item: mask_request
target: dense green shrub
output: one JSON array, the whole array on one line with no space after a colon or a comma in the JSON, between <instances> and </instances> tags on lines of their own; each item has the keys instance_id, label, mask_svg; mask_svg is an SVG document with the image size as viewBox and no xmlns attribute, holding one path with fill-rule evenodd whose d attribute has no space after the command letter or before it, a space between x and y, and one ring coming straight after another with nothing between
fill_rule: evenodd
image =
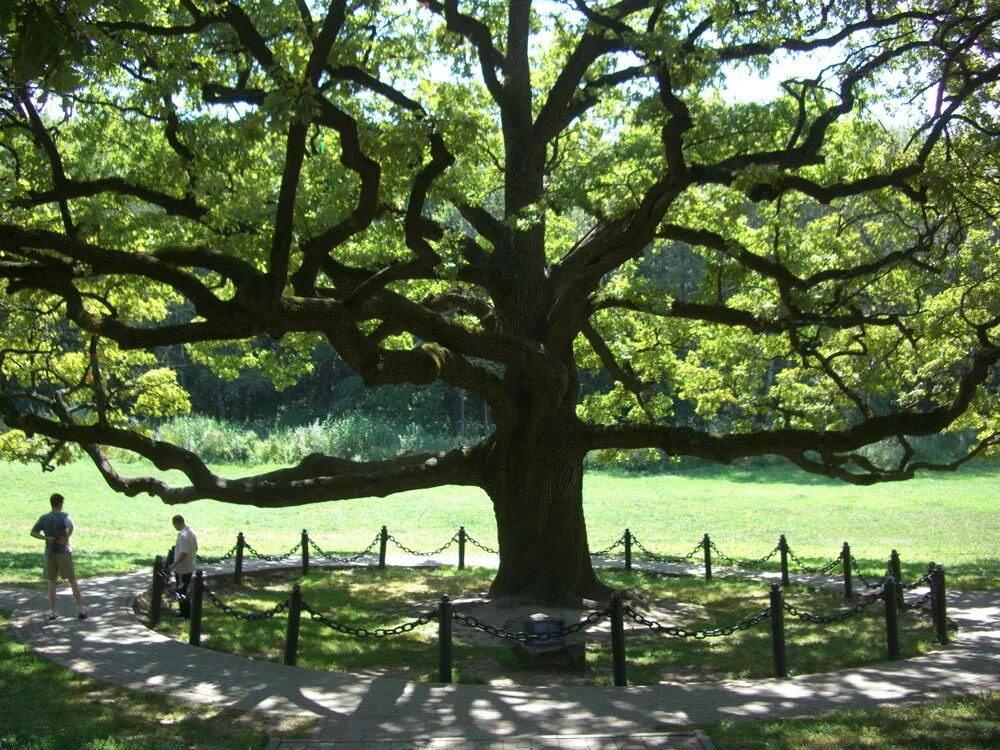
<instances>
[{"instance_id":1,"label":"dense green shrub","mask_svg":"<svg viewBox=\"0 0 1000 750\"><path fill-rule=\"evenodd\" d=\"M444 450L459 446L463 441L444 430L434 431L418 424L396 424L354 412L336 419L318 420L308 424L286 427L275 424L268 427L257 424L230 423L203 416L177 417L161 424L156 430L156 437L197 453L208 463L264 464L286 464L296 462L304 456L316 452L356 460L383 460L407 451L422 450Z\"/></svg>"}]
</instances>

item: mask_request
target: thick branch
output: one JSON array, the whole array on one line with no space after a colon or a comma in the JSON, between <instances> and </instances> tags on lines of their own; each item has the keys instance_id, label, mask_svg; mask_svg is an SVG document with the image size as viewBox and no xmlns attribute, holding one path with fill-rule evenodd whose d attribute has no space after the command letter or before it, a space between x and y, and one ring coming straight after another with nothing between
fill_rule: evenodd
<instances>
[{"instance_id":1,"label":"thick branch","mask_svg":"<svg viewBox=\"0 0 1000 750\"><path fill-rule=\"evenodd\" d=\"M772 454L800 458L810 450L823 455L849 452L864 446L899 435L931 435L943 431L965 412L977 390L987 379L1000 358L1000 347L987 347L979 350L974 356L970 368L961 379L955 396L951 402L923 412L899 411L867 418L852 426L841 430L777 429L722 435L690 428L653 425L589 426L584 429L586 449L617 448L628 449L654 447L672 455L690 455L725 464L740 458Z\"/></svg>"}]
</instances>

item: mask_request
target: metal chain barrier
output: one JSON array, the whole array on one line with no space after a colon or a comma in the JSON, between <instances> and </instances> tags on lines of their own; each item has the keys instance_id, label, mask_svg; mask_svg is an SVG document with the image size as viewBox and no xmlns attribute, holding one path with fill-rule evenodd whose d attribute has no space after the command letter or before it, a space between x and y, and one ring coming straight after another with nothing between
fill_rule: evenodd
<instances>
[{"instance_id":1,"label":"metal chain barrier","mask_svg":"<svg viewBox=\"0 0 1000 750\"><path fill-rule=\"evenodd\" d=\"M479 542L475 539L466 533L465 537L466 541L470 543L474 546L487 553L492 554L499 554L499 551L486 546Z\"/></svg>"},{"instance_id":2,"label":"metal chain barrier","mask_svg":"<svg viewBox=\"0 0 1000 750\"><path fill-rule=\"evenodd\" d=\"M771 615L769 607L757 614L731 626L704 630L691 631L684 628L665 625L655 620L651 620L635 610L630 606L625 606L623 612L636 622L647 627L652 631L666 634L670 636L700 640L712 637L721 637L728 636L736 632L750 629Z\"/></svg>"},{"instance_id":3,"label":"metal chain barrier","mask_svg":"<svg viewBox=\"0 0 1000 750\"><path fill-rule=\"evenodd\" d=\"M625 535L624 534L615 542L608 547L601 550L590 552L590 557L602 557L619 547L623 547L625 543Z\"/></svg>"},{"instance_id":4,"label":"metal chain barrier","mask_svg":"<svg viewBox=\"0 0 1000 750\"><path fill-rule=\"evenodd\" d=\"M787 552L789 559L793 561L803 572L813 574L826 574L842 563L842 555L823 566L818 568L813 568L808 566L799 558L795 555L791 548L787 548Z\"/></svg>"},{"instance_id":5,"label":"metal chain barrier","mask_svg":"<svg viewBox=\"0 0 1000 750\"><path fill-rule=\"evenodd\" d=\"M888 566L880 578L874 581L870 581L861 573L859 564L853 554L851 557L851 567L853 575L860 580L865 587L870 589L879 588L883 586L886 578L892 574Z\"/></svg>"},{"instance_id":6,"label":"metal chain barrier","mask_svg":"<svg viewBox=\"0 0 1000 750\"><path fill-rule=\"evenodd\" d=\"M208 558L201 555L196 555L197 561L204 564L216 564L231 559L236 556L237 546L235 543L232 548L228 552L221 556L216 558Z\"/></svg>"},{"instance_id":7,"label":"metal chain barrier","mask_svg":"<svg viewBox=\"0 0 1000 750\"><path fill-rule=\"evenodd\" d=\"M930 604L933 595L933 591L928 591L922 596L912 602L903 602L901 608L906 611L911 611L921 609L926 605Z\"/></svg>"},{"instance_id":8,"label":"metal chain barrier","mask_svg":"<svg viewBox=\"0 0 1000 750\"><path fill-rule=\"evenodd\" d=\"M302 610L309 613L310 617L329 628L342 634L365 638L374 638L378 639L411 631L436 619L436 612L431 612L420 616L413 620L393 628L377 628L372 630L362 627L354 627L333 621L321 613L315 610L305 602L302 602Z\"/></svg>"},{"instance_id":9,"label":"metal chain barrier","mask_svg":"<svg viewBox=\"0 0 1000 750\"><path fill-rule=\"evenodd\" d=\"M417 556L426 557L437 555L451 547L458 539L457 532L449 541L440 547L430 552L420 552L407 547L401 543L392 535L387 535L387 540L390 541L400 549L409 554Z\"/></svg>"},{"instance_id":10,"label":"metal chain barrier","mask_svg":"<svg viewBox=\"0 0 1000 750\"><path fill-rule=\"evenodd\" d=\"M238 610L228 605L223 601L212 591L205 586L204 593L219 610L228 615L237 619L251 622L271 619L280 613L287 610L289 606L289 602L287 599L279 603L270 611L258 613L248 612Z\"/></svg>"},{"instance_id":11,"label":"metal chain barrier","mask_svg":"<svg viewBox=\"0 0 1000 750\"><path fill-rule=\"evenodd\" d=\"M680 564L690 561L703 549L701 542L689 553L682 557L671 557L657 554L652 552L642 545L633 534L632 541L633 546L655 562L674 563Z\"/></svg>"},{"instance_id":12,"label":"metal chain barrier","mask_svg":"<svg viewBox=\"0 0 1000 750\"><path fill-rule=\"evenodd\" d=\"M371 552L380 541L380 535L377 534L367 548L354 555L348 556L339 556L325 551L311 538L308 539L310 546L321 558L338 562L355 562Z\"/></svg>"},{"instance_id":13,"label":"metal chain barrier","mask_svg":"<svg viewBox=\"0 0 1000 750\"><path fill-rule=\"evenodd\" d=\"M852 608L839 613L835 615L820 615L800 610L787 602L783 602L783 609L796 618L800 620L817 624L827 624L840 622L850 618L858 614L872 604L882 599L882 592L871 595L865 598Z\"/></svg>"},{"instance_id":14,"label":"metal chain barrier","mask_svg":"<svg viewBox=\"0 0 1000 750\"><path fill-rule=\"evenodd\" d=\"M295 555L301 548L301 540L285 554L276 556L269 556L261 554L248 543L244 543L244 549L257 559L272 562L279 562Z\"/></svg>"},{"instance_id":15,"label":"metal chain barrier","mask_svg":"<svg viewBox=\"0 0 1000 750\"><path fill-rule=\"evenodd\" d=\"M587 628L605 618L610 616L612 610L608 608L601 611L592 611L583 621L564 627L557 631L540 633L530 633L523 631L509 631L503 628L490 625L468 615L464 615L453 611L452 616L453 620L474 629L482 631L499 638L518 641L524 643L529 641L536 642L542 642L571 635Z\"/></svg>"},{"instance_id":16,"label":"metal chain barrier","mask_svg":"<svg viewBox=\"0 0 1000 750\"><path fill-rule=\"evenodd\" d=\"M931 573L928 573L920 578L908 584L903 584L899 583L897 584L902 590L909 591L925 585L930 586L933 580Z\"/></svg>"},{"instance_id":17,"label":"metal chain barrier","mask_svg":"<svg viewBox=\"0 0 1000 750\"><path fill-rule=\"evenodd\" d=\"M715 552L716 556L738 567L755 567L763 564L769 560L780 551L780 545L776 545L771 551L759 559L747 561L740 561L726 555L718 549L714 541L710 541L710 548Z\"/></svg>"}]
</instances>

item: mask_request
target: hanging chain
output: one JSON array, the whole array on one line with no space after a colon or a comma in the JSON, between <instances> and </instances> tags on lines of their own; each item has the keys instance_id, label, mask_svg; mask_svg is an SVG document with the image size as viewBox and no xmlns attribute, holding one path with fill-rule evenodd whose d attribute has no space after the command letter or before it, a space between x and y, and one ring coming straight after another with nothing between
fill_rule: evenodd
<instances>
[{"instance_id":1,"label":"hanging chain","mask_svg":"<svg viewBox=\"0 0 1000 750\"><path fill-rule=\"evenodd\" d=\"M778 553L780 549L780 545L776 545L771 551L759 559L746 561L740 561L726 555L718 549L714 541L710 541L710 547L716 554L720 558L738 567L755 567L761 565L771 559L774 555Z\"/></svg>"},{"instance_id":2,"label":"hanging chain","mask_svg":"<svg viewBox=\"0 0 1000 750\"><path fill-rule=\"evenodd\" d=\"M700 640L712 637L721 637L728 636L736 632L750 629L765 619L770 618L770 608L764 609L759 613L732 626L703 630L691 631L684 628L666 625L655 620L651 620L635 610L630 606L624 606L624 613L637 623L647 627L652 631L662 633L670 636Z\"/></svg>"},{"instance_id":3,"label":"hanging chain","mask_svg":"<svg viewBox=\"0 0 1000 750\"><path fill-rule=\"evenodd\" d=\"M277 556L269 556L261 554L248 543L244 543L245 550L258 559L270 562L278 562L286 559L296 554L301 549L301 540L285 554Z\"/></svg>"},{"instance_id":4,"label":"hanging chain","mask_svg":"<svg viewBox=\"0 0 1000 750\"><path fill-rule=\"evenodd\" d=\"M800 610L787 602L783 602L783 609L794 617L803 621L819 624L838 623L856 615L875 602L879 601L883 598L881 592L867 597L850 609L835 615L818 615L808 612Z\"/></svg>"},{"instance_id":5,"label":"hanging chain","mask_svg":"<svg viewBox=\"0 0 1000 750\"><path fill-rule=\"evenodd\" d=\"M703 548L701 542L689 553L682 557L673 557L661 555L652 552L642 545L633 534L632 543L634 547L643 552L645 556L656 562L671 563L676 563L680 564L692 560Z\"/></svg>"},{"instance_id":6,"label":"hanging chain","mask_svg":"<svg viewBox=\"0 0 1000 750\"><path fill-rule=\"evenodd\" d=\"M215 606L224 613L237 619L251 622L271 619L281 612L286 611L289 607L289 602L287 599L277 605L270 611L258 613L248 612L238 610L228 605L223 601L212 591L206 587L204 592Z\"/></svg>"},{"instance_id":7,"label":"hanging chain","mask_svg":"<svg viewBox=\"0 0 1000 750\"><path fill-rule=\"evenodd\" d=\"M204 564L216 564L225 561L234 557L237 550L237 546L236 544L226 553L222 556L215 558L208 558L200 555L196 555L197 561Z\"/></svg>"},{"instance_id":8,"label":"hanging chain","mask_svg":"<svg viewBox=\"0 0 1000 750\"><path fill-rule=\"evenodd\" d=\"M933 585L933 574L929 572L917 580L916 580L908 584L898 584L899 588L907 591L912 590L925 585L929 586Z\"/></svg>"},{"instance_id":9,"label":"hanging chain","mask_svg":"<svg viewBox=\"0 0 1000 750\"><path fill-rule=\"evenodd\" d=\"M933 595L933 591L929 591L913 602L902 602L901 608L906 611L911 611L924 608L925 605L930 603Z\"/></svg>"},{"instance_id":10,"label":"hanging chain","mask_svg":"<svg viewBox=\"0 0 1000 750\"><path fill-rule=\"evenodd\" d=\"M795 555L791 548L787 548L787 555L803 572L813 574L826 574L842 563L843 553L835 559L823 566L818 568L809 567L799 558Z\"/></svg>"},{"instance_id":11,"label":"hanging chain","mask_svg":"<svg viewBox=\"0 0 1000 750\"><path fill-rule=\"evenodd\" d=\"M488 547L479 542L470 536L466 532L466 541L483 551L490 554L499 554L498 550Z\"/></svg>"},{"instance_id":12,"label":"hanging chain","mask_svg":"<svg viewBox=\"0 0 1000 750\"><path fill-rule=\"evenodd\" d=\"M872 581L868 580L860 571L860 567L855 557L851 555L851 567L853 575L861 581L865 587L871 589L883 587L887 577L891 575L891 571L888 565L885 571L879 579Z\"/></svg>"},{"instance_id":13,"label":"hanging chain","mask_svg":"<svg viewBox=\"0 0 1000 750\"><path fill-rule=\"evenodd\" d=\"M428 613L408 622L393 628L377 628L372 630L362 627L354 627L333 621L304 602L302 602L302 610L308 613L312 619L321 623L327 627L340 633L357 637L378 639L411 631L434 620L436 616L435 612Z\"/></svg>"},{"instance_id":14,"label":"hanging chain","mask_svg":"<svg viewBox=\"0 0 1000 750\"><path fill-rule=\"evenodd\" d=\"M554 632L530 633L523 631L511 631L485 623L472 616L464 615L453 611L452 618L456 621L471 628L484 632L499 638L514 640L524 643L531 642L544 642L576 633L587 628L605 618L610 616L611 610L609 608L602 611L591 611L585 619Z\"/></svg>"},{"instance_id":15,"label":"hanging chain","mask_svg":"<svg viewBox=\"0 0 1000 750\"><path fill-rule=\"evenodd\" d=\"M619 547L624 546L625 540L625 535L623 534L618 540L608 547L598 551L594 551L590 553L590 556L595 557L603 557L608 553Z\"/></svg>"},{"instance_id":16,"label":"hanging chain","mask_svg":"<svg viewBox=\"0 0 1000 750\"><path fill-rule=\"evenodd\" d=\"M338 556L327 552L320 547L315 541L310 538L308 539L310 546L318 555L324 559L347 563L348 562L355 562L371 552L380 540L380 535L377 534L372 542L362 551L354 555L348 556Z\"/></svg>"},{"instance_id":17,"label":"hanging chain","mask_svg":"<svg viewBox=\"0 0 1000 750\"><path fill-rule=\"evenodd\" d=\"M430 557L441 553L453 545L458 539L457 532L449 541L440 547L430 552L420 552L407 547L401 543L392 535L387 535L387 540L392 542L400 549L409 554L424 557Z\"/></svg>"}]
</instances>

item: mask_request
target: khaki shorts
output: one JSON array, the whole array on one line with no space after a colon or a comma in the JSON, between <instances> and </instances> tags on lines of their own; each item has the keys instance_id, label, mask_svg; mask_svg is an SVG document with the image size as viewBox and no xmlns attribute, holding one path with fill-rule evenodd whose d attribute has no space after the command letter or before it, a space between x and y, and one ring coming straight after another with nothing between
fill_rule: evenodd
<instances>
[{"instance_id":1,"label":"khaki shorts","mask_svg":"<svg viewBox=\"0 0 1000 750\"><path fill-rule=\"evenodd\" d=\"M73 560L71 553L52 553L46 557L46 572L48 581L56 581L59 576L68 580L73 580L75 576Z\"/></svg>"}]
</instances>

